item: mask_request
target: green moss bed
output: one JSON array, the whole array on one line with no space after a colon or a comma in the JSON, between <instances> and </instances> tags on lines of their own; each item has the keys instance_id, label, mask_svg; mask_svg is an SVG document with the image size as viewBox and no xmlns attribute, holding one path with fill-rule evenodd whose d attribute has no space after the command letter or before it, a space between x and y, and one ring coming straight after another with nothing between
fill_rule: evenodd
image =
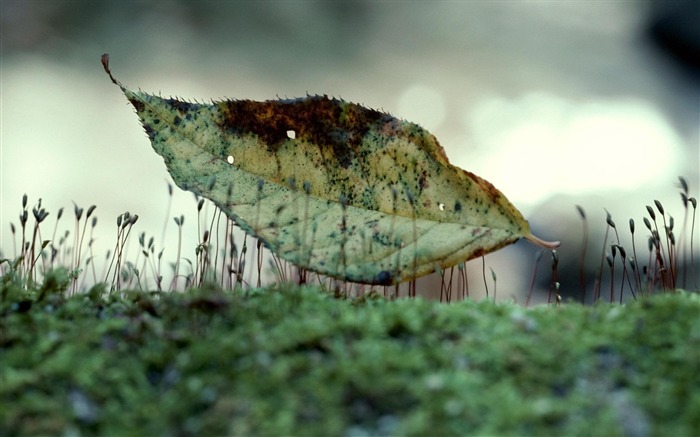
<instances>
[{"instance_id":1,"label":"green moss bed","mask_svg":"<svg viewBox=\"0 0 700 437\"><path fill-rule=\"evenodd\" d=\"M220 290L213 286L180 293L106 292L101 287L68 298L60 291L66 278L56 273L34 291L27 291L3 277L0 311L0 436L40 435L171 436L276 435L325 436L416 435L550 435L691 436L700 431L700 296L696 293L665 293L622 305L601 304L585 307L574 303L525 309L517 304L468 301L446 304L418 299L387 300L374 296L358 299L339 299L317 287L282 285L243 294Z\"/></svg>"}]
</instances>

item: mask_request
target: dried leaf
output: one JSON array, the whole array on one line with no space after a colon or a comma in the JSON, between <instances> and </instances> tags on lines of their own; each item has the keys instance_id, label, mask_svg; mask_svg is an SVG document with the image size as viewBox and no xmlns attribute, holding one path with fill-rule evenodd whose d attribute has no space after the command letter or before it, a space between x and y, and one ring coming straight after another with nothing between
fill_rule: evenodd
<instances>
[{"instance_id":1,"label":"dried leaf","mask_svg":"<svg viewBox=\"0 0 700 437\"><path fill-rule=\"evenodd\" d=\"M527 221L492 184L473 174L451 165L436 138L420 126L362 106L325 96L255 102L247 100L225 101L203 104L163 98L123 87L111 74L106 55L101 60L112 81L120 87L137 112L156 152L161 155L176 185L211 200L248 233L260 239L279 257L309 270L348 281L375 284L395 284L461 263L512 243L523 237L548 248L559 243L547 243L532 236Z\"/></svg>"}]
</instances>

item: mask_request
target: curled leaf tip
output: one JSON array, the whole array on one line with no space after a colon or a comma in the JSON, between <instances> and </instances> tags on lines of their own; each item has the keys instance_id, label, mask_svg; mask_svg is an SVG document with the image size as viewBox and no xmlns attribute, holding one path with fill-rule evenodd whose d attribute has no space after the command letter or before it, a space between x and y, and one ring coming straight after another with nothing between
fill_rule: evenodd
<instances>
[{"instance_id":1,"label":"curled leaf tip","mask_svg":"<svg viewBox=\"0 0 700 437\"><path fill-rule=\"evenodd\" d=\"M120 82L115 79L111 72L109 65L109 54L105 53L101 56L101 62L105 71L108 75L113 83L121 88L123 88L123 87Z\"/></svg>"},{"instance_id":2,"label":"curled leaf tip","mask_svg":"<svg viewBox=\"0 0 700 437\"><path fill-rule=\"evenodd\" d=\"M549 249L551 250L555 249L560 246L561 243L558 241L554 241L552 242L543 240L537 237L532 234L524 235L524 238L534 244L543 248Z\"/></svg>"}]
</instances>

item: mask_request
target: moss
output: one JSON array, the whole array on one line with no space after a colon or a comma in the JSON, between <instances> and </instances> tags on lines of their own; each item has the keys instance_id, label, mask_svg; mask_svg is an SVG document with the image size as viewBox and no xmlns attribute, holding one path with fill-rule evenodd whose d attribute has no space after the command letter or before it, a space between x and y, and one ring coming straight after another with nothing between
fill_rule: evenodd
<instances>
[{"instance_id":1,"label":"moss","mask_svg":"<svg viewBox=\"0 0 700 437\"><path fill-rule=\"evenodd\" d=\"M67 298L62 292L28 292L3 281L0 327L1 379L0 435L55 435L73 432L83 435L549 435L689 435L700 428L700 379L696 373L700 355L700 298L694 293L663 294L622 306L602 304L587 308L576 304L526 309L513 304L467 301L448 305L418 299L389 301L376 297L353 301L338 299L315 287L280 286L244 295L207 287L182 293L104 292L104 288Z\"/></svg>"}]
</instances>

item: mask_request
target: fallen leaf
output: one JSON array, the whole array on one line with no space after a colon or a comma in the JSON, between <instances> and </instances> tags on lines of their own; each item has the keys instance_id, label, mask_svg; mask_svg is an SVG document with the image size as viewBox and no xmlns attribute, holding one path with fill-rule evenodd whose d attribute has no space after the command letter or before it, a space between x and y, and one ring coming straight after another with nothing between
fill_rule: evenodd
<instances>
[{"instance_id":1,"label":"fallen leaf","mask_svg":"<svg viewBox=\"0 0 700 437\"><path fill-rule=\"evenodd\" d=\"M352 282L388 285L410 280L475 258L524 238L550 249L557 246L532 236L528 222L497 188L482 178L450 164L443 149L433 135L417 125L376 110L326 96L273 100L261 102L245 100L223 101L206 104L167 99L126 88L111 75L106 54L101 60L112 81L120 87L135 109L156 152L161 155L176 185L211 200L247 233L260 239L277 256L298 266L328 276Z\"/></svg>"}]
</instances>

